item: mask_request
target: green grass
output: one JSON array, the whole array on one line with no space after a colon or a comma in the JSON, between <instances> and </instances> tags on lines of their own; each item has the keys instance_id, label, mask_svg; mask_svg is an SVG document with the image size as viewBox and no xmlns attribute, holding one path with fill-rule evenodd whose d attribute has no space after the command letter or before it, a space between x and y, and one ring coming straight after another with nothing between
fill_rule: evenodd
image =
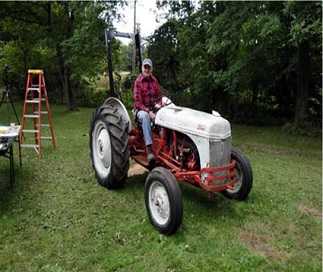
<instances>
[{"instance_id":1,"label":"green grass","mask_svg":"<svg viewBox=\"0 0 323 272\"><path fill-rule=\"evenodd\" d=\"M321 200L321 180L322 176L321 159L321 139L292 136L282 133L280 128L233 126L233 143L245 152L251 161L254 173L254 185L248 200L244 202L231 201L219 195L210 200L205 192L182 184L184 211L183 224L178 233L170 237L161 236L149 223L144 204L144 188L145 175L129 178L125 188L117 191L109 191L97 185L89 158L88 136L89 122L92 110L83 108L77 112L67 112L63 106L54 106L54 121L58 142L58 149L54 152L50 146L45 148L43 158L39 161L32 150L23 150L23 168L17 167L17 178L13 189L9 188L8 163L0 157L0 271L155 271L321 271L321 229L322 225ZM7 122L9 113L5 107L0 110L0 123Z\"/></svg>"}]
</instances>

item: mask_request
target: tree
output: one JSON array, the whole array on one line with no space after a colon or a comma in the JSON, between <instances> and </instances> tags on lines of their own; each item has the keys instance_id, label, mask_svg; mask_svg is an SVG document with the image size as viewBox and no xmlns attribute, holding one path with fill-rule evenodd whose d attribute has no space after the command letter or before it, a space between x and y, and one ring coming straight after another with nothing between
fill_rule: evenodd
<instances>
[{"instance_id":1,"label":"tree","mask_svg":"<svg viewBox=\"0 0 323 272\"><path fill-rule=\"evenodd\" d=\"M320 57L318 59L315 55L322 51L322 2L311 2L306 4L298 2L289 2L285 4L285 13L291 18L289 31L288 35L290 46L297 48L296 55L297 83L294 121L296 126L302 126L307 119L308 115L308 105L309 99L314 93L310 91L312 74L313 72L318 74L321 72L317 70L312 71L315 66L315 61L322 61Z\"/></svg>"},{"instance_id":2,"label":"tree","mask_svg":"<svg viewBox=\"0 0 323 272\"><path fill-rule=\"evenodd\" d=\"M318 2L220 2L201 1L195 8L190 1L169 2L161 1L160 6L169 8L168 21L158 29L153 35L149 49L150 56L162 65L156 66L156 72L160 78L165 78L173 93L179 93L183 94L181 98L186 104L205 110L218 109L236 119L246 122L268 119L268 115L273 117L278 115L282 121L293 118L296 125L300 126L309 119L310 101L320 101L321 85L320 80L321 66L321 15L322 4ZM174 58L177 59L171 67L167 60ZM175 72L169 74L170 69ZM314 116L319 119L320 114Z\"/></svg>"},{"instance_id":3,"label":"tree","mask_svg":"<svg viewBox=\"0 0 323 272\"><path fill-rule=\"evenodd\" d=\"M68 107L71 111L76 108L76 94L84 81L84 77L93 77L103 70L105 58L104 39L104 28L112 25L112 20L118 16L116 12L117 6L125 3L112 1L114 2L24 2L17 3L13 2L0 2L0 32L4 38L0 45L4 53L0 58L0 63L8 62L15 64L14 70L17 75L26 74L28 67L43 67L46 71L46 80L50 82L53 89L64 90L59 92L62 100L66 94ZM10 55L10 51L19 51L18 60L14 60Z\"/></svg>"}]
</instances>

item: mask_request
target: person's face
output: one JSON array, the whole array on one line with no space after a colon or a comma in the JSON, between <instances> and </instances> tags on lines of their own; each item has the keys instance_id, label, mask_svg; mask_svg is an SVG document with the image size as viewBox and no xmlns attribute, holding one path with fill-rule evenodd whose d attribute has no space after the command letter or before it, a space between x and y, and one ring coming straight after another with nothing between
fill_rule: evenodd
<instances>
[{"instance_id":1,"label":"person's face","mask_svg":"<svg viewBox=\"0 0 323 272\"><path fill-rule=\"evenodd\" d=\"M143 73L146 77L147 76L151 75L151 67L150 66L146 64L147 65L144 65L143 69Z\"/></svg>"}]
</instances>

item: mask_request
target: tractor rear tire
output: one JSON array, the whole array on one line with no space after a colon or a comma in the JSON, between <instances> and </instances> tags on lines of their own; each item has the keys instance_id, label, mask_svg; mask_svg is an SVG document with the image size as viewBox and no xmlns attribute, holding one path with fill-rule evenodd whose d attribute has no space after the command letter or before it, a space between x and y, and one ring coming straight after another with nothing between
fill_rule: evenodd
<instances>
[{"instance_id":1,"label":"tractor rear tire","mask_svg":"<svg viewBox=\"0 0 323 272\"><path fill-rule=\"evenodd\" d=\"M251 190L253 182L253 175L251 165L247 157L239 150L235 148L232 148L231 155L231 159L236 161L236 171L239 181L235 184L234 185L233 189L226 189L223 193L227 198L239 200L245 200L248 196Z\"/></svg>"},{"instance_id":2,"label":"tractor rear tire","mask_svg":"<svg viewBox=\"0 0 323 272\"><path fill-rule=\"evenodd\" d=\"M117 110L109 105L104 104L95 111L92 117L90 129L90 154L93 168L94 168L96 177L99 184L109 189L116 189L122 187L127 177L129 166L129 157L130 153L128 147L128 122L119 114Z\"/></svg>"},{"instance_id":3,"label":"tractor rear tire","mask_svg":"<svg viewBox=\"0 0 323 272\"><path fill-rule=\"evenodd\" d=\"M168 169L161 167L155 167L149 174L146 179L145 188L145 203L147 211L151 224L161 233L165 235L170 235L176 232L182 222L183 213L182 196L181 191L174 175Z\"/></svg>"}]
</instances>

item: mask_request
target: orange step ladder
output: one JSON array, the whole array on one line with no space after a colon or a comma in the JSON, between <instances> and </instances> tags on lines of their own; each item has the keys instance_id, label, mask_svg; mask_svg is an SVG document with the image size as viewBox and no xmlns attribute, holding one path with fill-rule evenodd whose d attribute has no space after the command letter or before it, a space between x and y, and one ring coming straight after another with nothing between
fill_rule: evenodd
<instances>
[{"instance_id":1,"label":"orange step ladder","mask_svg":"<svg viewBox=\"0 0 323 272\"><path fill-rule=\"evenodd\" d=\"M27 82L26 83L25 97L21 121L21 125L20 138L21 147L26 148L32 148L35 150L39 157L41 157L42 144L42 140L51 140L53 147L56 148L56 140L52 121L52 117L49 104L45 82L43 70L37 69L28 70ZM27 133L28 134L34 134L35 143L25 143ZM46 128L45 127L49 129L49 136L42 136L42 128ZM43 116L47 116L48 123L42 123ZM27 126L29 125L28 120L32 121L32 129ZM44 101L46 105L46 109L45 112L42 108Z\"/></svg>"}]
</instances>

